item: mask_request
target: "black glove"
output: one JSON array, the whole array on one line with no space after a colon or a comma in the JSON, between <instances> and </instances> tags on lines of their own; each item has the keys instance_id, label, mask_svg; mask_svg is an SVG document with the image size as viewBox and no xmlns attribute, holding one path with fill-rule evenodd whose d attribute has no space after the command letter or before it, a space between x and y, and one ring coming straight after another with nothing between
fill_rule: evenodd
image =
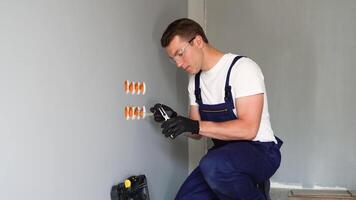
<instances>
[{"instance_id":1,"label":"black glove","mask_svg":"<svg viewBox=\"0 0 356 200\"><path fill-rule=\"evenodd\" d=\"M173 139L177 137L179 135L185 132L190 132L193 134L198 134L199 132L199 123L197 120L193 120L182 116L178 116L165 121L161 126L162 130L163 128L162 132L165 136L166 137L170 137Z\"/></svg>"},{"instance_id":2,"label":"black glove","mask_svg":"<svg viewBox=\"0 0 356 200\"><path fill-rule=\"evenodd\" d=\"M163 122L164 120L163 116L161 114L158 109L160 107L162 107L170 118L176 117L177 115L177 114L174 110L167 106L163 104L158 103L156 104L152 107L151 106L150 110L154 115L154 120L157 122Z\"/></svg>"}]
</instances>

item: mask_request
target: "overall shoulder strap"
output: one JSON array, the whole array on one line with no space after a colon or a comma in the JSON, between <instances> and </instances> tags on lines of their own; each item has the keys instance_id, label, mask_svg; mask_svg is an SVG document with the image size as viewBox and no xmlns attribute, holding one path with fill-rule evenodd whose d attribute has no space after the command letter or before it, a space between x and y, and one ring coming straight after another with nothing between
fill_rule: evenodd
<instances>
[{"instance_id":1,"label":"overall shoulder strap","mask_svg":"<svg viewBox=\"0 0 356 200\"><path fill-rule=\"evenodd\" d=\"M194 91L196 99L196 104L197 102L199 106L200 105L202 104L201 92L200 85L200 77L201 71L199 71L195 76L195 91Z\"/></svg>"},{"instance_id":2,"label":"overall shoulder strap","mask_svg":"<svg viewBox=\"0 0 356 200\"><path fill-rule=\"evenodd\" d=\"M245 56L236 56L233 60L229 68L226 79L225 86L225 96L224 98L226 103L231 103L233 104L233 102L231 90L231 86L229 84L230 76L232 67L236 64L235 63L241 58ZM233 106L234 108L234 105L232 105Z\"/></svg>"}]
</instances>

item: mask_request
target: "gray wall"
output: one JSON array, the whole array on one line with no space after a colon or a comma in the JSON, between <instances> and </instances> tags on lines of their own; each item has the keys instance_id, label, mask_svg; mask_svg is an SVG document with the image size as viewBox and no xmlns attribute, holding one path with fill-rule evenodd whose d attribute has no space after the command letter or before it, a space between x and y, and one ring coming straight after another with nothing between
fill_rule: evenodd
<instances>
[{"instance_id":1,"label":"gray wall","mask_svg":"<svg viewBox=\"0 0 356 200\"><path fill-rule=\"evenodd\" d=\"M278 183L289 185L300 185L307 188L315 186L356 188L356 144L356 122L355 118L356 108L356 97L355 92L356 80L354 76L356 72L355 64L356 48L356 1L350 0L273 0L269 1L255 0L227 0L221 1L207 0L207 32L211 42L222 50L249 56L259 63L264 73L267 87L272 125L276 134L282 138L285 143L282 149L283 159L281 167L272 180Z\"/></svg>"},{"instance_id":2,"label":"gray wall","mask_svg":"<svg viewBox=\"0 0 356 200\"><path fill-rule=\"evenodd\" d=\"M204 155L206 154L207 150L207 138L204 137L199 140L191 139L188 140L189 164L189 172L193 171L199 164L199 162ZM205 31L205 0L188 0L188 16L189 18L194 20L200 24L203 28Z\"/></svg>"},{"instance_id":3,"label":"gray wall","mask_svg":"<svg viewBox=\"0 0 356 200\"><path fill-rule=\"evenodd\" d=\"M161 33L172 19L187 16L187 1L157 0L86 1L82 0L72 1L46 1L42 0L22 1L1 0L0 6L0 199L7 200L23 199L36 200L42 199L63 200L97 200L110 199L111 186L131 175L143 173L147 175L152 199L172 199L188 171L187 141L183 138L171 141L163 137L157 124L150 118L138 121L126 121L123 116L123 110L125 105L151 105L157 101L167 103L184 114L186 110L186 75L178 70L169 62L159 44ZM125 79L147 82L147 92L145 96L130 96L123 93L123 84Z\"/></svg>"}]
</instances>

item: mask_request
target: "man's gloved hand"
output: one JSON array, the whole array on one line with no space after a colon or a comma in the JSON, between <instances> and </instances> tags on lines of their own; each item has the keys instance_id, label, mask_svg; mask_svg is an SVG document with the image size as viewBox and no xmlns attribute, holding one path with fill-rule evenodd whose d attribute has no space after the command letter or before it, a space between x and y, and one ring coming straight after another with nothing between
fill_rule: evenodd
<instances>
[{"instance_id":1,"label":"man's gloved hand","mask_svg":"<svg viewBox=\"0 0 356 200\"><path fill-rule=\"evenodd\" d=\"M176 117L177 115L177 114L174 110L167 106L163 104L158 103L154 105L154 106L150 108L150 110L154 115L154 120L157 122L163 122L164 120L164 119L158 109L160 107L162 107L170 118Z\"/></svg>"},{"instance_id":2,"label":"man's gloved hand","mask_svg":"<svg viewBox=\"0 0 356 200\"><path fill-rule=\"evenodd\" d=\"M166 137L170 137L173 139L177 137L179 135L185 132L190 132L193 134L198 134L199 132L199 123L197 120L193 120L182 116L178 116L165 121L161 126L162 130L163 128L162 132L165 136Z\"/></svg>"}]
</instances>

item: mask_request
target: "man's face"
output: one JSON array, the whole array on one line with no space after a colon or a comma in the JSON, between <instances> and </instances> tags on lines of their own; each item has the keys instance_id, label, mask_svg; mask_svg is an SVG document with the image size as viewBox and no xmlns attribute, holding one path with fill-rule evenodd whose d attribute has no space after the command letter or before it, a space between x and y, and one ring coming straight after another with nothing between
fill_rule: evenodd
<instances>
[{"instance_id":1,"label":"man's face","mask_svg":"<svg viewBox=\"0 0 356 200\"><path fill-rule=\"evenodd\" d=\"M194 45L194 43L195 37L194 37L187 41L186 39L182 38L179 36L175 36L168 46L165 48L168 55L171 60L176 64L178 68L181 68L190 74L195 74L199 72L200 68L198 64L197 63L197 50Z\"/></svg>"}]
</instances>

